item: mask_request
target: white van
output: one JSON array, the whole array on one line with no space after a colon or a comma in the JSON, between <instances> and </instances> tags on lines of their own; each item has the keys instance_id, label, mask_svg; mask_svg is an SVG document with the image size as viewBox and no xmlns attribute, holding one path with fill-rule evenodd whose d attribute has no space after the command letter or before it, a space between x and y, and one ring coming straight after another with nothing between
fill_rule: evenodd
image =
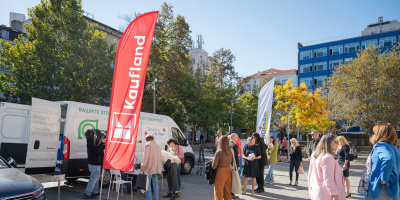
<instances>
[{"instance_id":1,"label":"white van","mask_svg":"<svg viewBox=\"0 0 400 200\"><path fill-rule=\"evenodd\" d=\"M0 155L6 158L13 157L19 165L25 165L25 172L30 174L39 173L53 173L56 163L59 163L59 171L64 174L67 180L73 181L80 177L88 177L90 174L88 170L85 132L89 129L94 129L107 130L109 107L69 101L57 102L52 102L34 98L33 97L31 106L8 103L1 103L0 108ZM171 138L178 140L182 147L185 157L185 162L182 168L182 174L190 174L195 162L195 157L191 147L188 145L187 140L175 122L169 116L141 112L139 123L135 155L135 163L140 163L142 158L145 141L144 140L146 134L153 134L156 142L160 145L162 149L167 149L167 141ZM104 178L105 185L108 181L109 175L107 172Z\"/></svg>"}]
</instances>

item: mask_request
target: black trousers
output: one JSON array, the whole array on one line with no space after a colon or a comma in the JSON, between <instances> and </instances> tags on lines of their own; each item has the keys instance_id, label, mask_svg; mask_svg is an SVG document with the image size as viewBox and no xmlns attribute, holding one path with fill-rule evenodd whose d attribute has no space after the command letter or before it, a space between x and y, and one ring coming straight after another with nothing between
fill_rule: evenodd
<instances>
[{"instance_id":1,"label":"black trousers","mask_svg":"<svg viewBox=\"0 0 400 200\"><path fill-rule=\"evenodd\" d=\"M290 177L290 181L292 181L292 175L293 169L295 169L296 177L296 181L298 181L299 174L297 173L300 163L300 161L295 160L291 160L290 163L290 169L289 173Z\"/></svg>"},{"instance_id":2,"label":"black trousers","mask_svg":"<svg viewBox=\"0 0 400 200\"><path fill-rule=\"evenodd\" d=\"M258 185L257 189L258 188L264 188L264 167L266 166L263 166L259 165L260 176L258 177L256 177L256 181Z\"/></svg>"}]
</instances>

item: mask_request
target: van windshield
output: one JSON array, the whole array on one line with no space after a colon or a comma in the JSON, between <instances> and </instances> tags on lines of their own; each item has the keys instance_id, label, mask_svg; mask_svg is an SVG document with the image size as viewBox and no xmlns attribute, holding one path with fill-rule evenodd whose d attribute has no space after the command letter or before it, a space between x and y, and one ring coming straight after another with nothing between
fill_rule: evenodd
<instances>
[{"instance_id":1,"label":"van windshield","mask_svg":"<svg viewBox=\"0 0 400 200\"><path fill-rule=\"evenodd\" d=\"M171 128L172 132L173 139L177 140L181 145L184 144L185 139L183 135L179 130L179 129L173 127Z\"/></svg>"}]
</instances>

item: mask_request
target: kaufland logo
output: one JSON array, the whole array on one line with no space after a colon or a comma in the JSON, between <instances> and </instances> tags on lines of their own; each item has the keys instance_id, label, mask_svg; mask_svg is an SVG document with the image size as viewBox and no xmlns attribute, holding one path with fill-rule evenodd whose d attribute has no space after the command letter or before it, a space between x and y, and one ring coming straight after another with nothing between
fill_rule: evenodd
<instances>
[{"instance_id":1,"label":"kaufland logo","mask_svg":"<svg viewBox=\"0 0 400 200\"><path fill-rule=\"evenodd\" d=\"M111 127L113 127L111 130L111 142L126 144L133 144L133 136L135 128L136 118L136 114L124 113L113 113L113 117Z\"/></svg>"}]
</instances>

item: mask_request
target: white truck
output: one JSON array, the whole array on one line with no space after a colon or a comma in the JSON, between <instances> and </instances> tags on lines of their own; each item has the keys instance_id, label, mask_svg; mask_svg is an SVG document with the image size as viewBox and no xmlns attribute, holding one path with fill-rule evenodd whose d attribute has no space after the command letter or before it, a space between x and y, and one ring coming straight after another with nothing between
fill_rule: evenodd
<instances>
[{"instance_id":1,"label":"white truck","mask_svg":"<svg viewBox=\"0 0 400 200\"><path fill-rule=\"evenodd\" d=\"M85 133L87 129L94 129L107 130L109 107L69 101L55 102L32 98L32 106L1 102L0 105L0 155L6 158L13 157L20 168L24 166L26 174L49 173L53 173L55 169L66 175L66 179L72 181L82 177L88 177L90 174L88 170L86 142ZM182 174L190 174L195 162L195 156L184 135L173 119L167 116L141 112L136 143L135 159L135 163L140 163L142 158L145 141L144 139L147 134L153 134L156 142L160 145L162 149L167 149L167 140L171 138L178 140L182 147L185 157L185 162L182 168ZM106 172L104 179L105 185L109 180L109 174Z\"/></svg>"}]
</instances>

